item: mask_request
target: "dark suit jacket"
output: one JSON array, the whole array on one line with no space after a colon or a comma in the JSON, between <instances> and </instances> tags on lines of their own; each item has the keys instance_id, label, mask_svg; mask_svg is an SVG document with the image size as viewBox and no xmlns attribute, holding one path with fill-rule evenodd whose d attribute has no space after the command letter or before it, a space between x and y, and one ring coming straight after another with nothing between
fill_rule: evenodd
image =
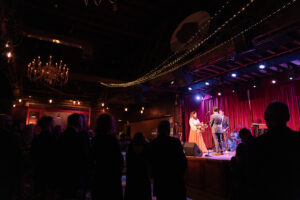
<instances>
[{"instance_id":1,"label":"dark suit jacket","mask_svg":"<svg viewBox=\"0 0 300 200\"><path fill-rule=\"evenodd\" d=\"M300 137L299 133L293 131L287 127L277 127L258 137L248 144L247 166L246 173L248 194L244 195L250 199L279 199L292 200L300 198L300 165L299 158L300 152L299 147Z\"/></svg>"},{"instance_id":2,"label":"dark suit jacket","mask_svg":"<svg viewBox=\"0 0 300 200\"><path fill-rule=\"evenodd\" d=\"M229 118L226 116L223 117L222 125L223 129L225 129L229 128L230 124L229 122Z\"/></svg>"},{"instance_id":3,"label":"dark suit jacket","mask_svg":"<svg viewBox=\"0 0 300 200\"><path fill-rule=\"evenodd\" d=\"M222 127L222 118L220 114L216 112L214 112L210 117L210 124L212 131L212 133L221 133L223 132Z\"/></svg>"},{"instance_id":4,"label":"dark suit jacket","mask_svg":"<svg viewBox=\"0 0 300 200\"><path fill-rule=\"evenodd\" d=\"M161 199L186 199L186 191L184 181L184 173L186 169L187 165L187 160L183 151L183 148L181 144L179 139L167 136L158 136L151 144L151 155L152 173L154 180L154 195Z\"/></svg>"}]
</instances>

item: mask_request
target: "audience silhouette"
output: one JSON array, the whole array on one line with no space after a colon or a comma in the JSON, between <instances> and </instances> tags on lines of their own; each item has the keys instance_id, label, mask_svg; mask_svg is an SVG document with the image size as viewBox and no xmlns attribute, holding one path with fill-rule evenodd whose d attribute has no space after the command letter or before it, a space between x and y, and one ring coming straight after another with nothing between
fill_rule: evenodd
<instances>
[{"instance_id":1,"label":"audience silhouette","mask_svg":"<svg viewBox=\"0 0 300 200\"><path fill-rule=\"evenodd\" d=\"M60 193L63 199L82 199L85 195L85 189L87 185L88 181L89 170L90 162L88 154L89 154L89 148L84 136L81 132L83 125L83 120L80 114L75 113L68 117L68 127L59 139L59 144L58 153L59 159L57 164L59 167L58 173L60 178L59 179L59 183Z\"/></svg>"},{"instance_id":2,"label":"audience silhouette","mask_svg":"<svg viewBox=\"0 0 300 200\"><path fill-rule=\"evenodd\" d=\"M264 134L250 142L248 146L247 161L244 172L246 172L247 192L243 198L244 199L300 199L300 184L299 180L300 166L297 158L300 154L299 145L300 137L298 132L295 132L290 129L286 125L290 118L289 110L286 104L279 102L272 102L267 107L265 111L265 120L269 130Z\"/></svg>"},{"instance_id":3,"label":"audience silhouette","mask_svg":"<svg viewBox=\"0 0 300 200\"><path fill-rule=\"evenodd\" d=\"M115 122L112 116L105 114L101 114L97 120L96 135L93 140L92 145L92 157L94 165L94 171L92 185L92 196L93 200L106 199L111 199L118 200L123 199L122 190L122 185L121 180L123 164L123 157L120 150L120 146L118 141L115 136Z\"/></svg>"},{"instance_id":4,"label":"audience silhouette","mask_svg":"<svg viewBox=\"0 0 300 200\"><path fill-rule=\"evenodd\" d=\"M170 122L166 120L167 121L161 121L158 127L158 134L157 138L152 141L151 146L151 155L152 173L154 181L154 194L157 198L157 200L167 200L171 199L176 200L186 200L186 191L184 181L184 173L187 166L187 160L183 151L183 148L179 139L170 137Z\"/></svg>"},{"instance_id":5,"label":"audience silhouette","mask_svg":"<svg viewBox=\"0 0 300 200\"><path fill-rule=\"evenodd\" d=\"M19 180L20 170L19 168L20 164L20 157L21 155L17 138L13 135L12 126L12 122L13 124L12 118L8 115L2 114L4 115L0 115L0 199L9 200L14 198L16 193L17 188L17 184Z\"/></svg>"},{"instance_id":6,"label":"audience silhouette","mask_svg":"<svg viewBox=\"0 0 300 200\"><path fill-rule=\"evenodd\" d=\"M55 183L55 178L56 174L54 169L56 165L56 139L53 133L53 121L52 117L44 116L37 122L41 129L41 133L33 140L31 148L31 156L33 161L34 171L34 186L37 197L41 199L49 199L50 195L54 195Z\"/></svg>"},{"instance_id":7,"label":"audience silhouette","mask_svg":"<svg viewBox=\"0 0 300 200\"><path fill-rule=\"evenodd\" d=\"M143 200L152 200L151 194L150 171L149 155L148 146L147 142L146 142L143 134L138 132L134 136L132 141L128 148L128 151L126 157L126 170L127 168L126 177L126 182L125 199L128 200L136 199Z\"/></svg>"}]
</instances>

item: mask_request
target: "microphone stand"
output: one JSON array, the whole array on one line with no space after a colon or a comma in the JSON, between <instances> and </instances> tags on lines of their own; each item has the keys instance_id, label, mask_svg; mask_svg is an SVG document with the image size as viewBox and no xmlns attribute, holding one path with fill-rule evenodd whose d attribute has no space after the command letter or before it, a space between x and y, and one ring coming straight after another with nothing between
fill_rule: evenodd
<instances>
[{"instance_id":1,"label":"microphone stand","mask_svg":"<svg viewBox=\"0 0 300 200\"><path fill-rule=\"evenodd\" d=\"M210 154L208 147L207 149L208 153L204 156L206 157L212 157ZM207 117L209 113L209 110L206 114L206 120L208 125L210 126L209 122L208 121ZM209 146L209 131L207 131L207 140Z\"/></svg>"}]
</instances>

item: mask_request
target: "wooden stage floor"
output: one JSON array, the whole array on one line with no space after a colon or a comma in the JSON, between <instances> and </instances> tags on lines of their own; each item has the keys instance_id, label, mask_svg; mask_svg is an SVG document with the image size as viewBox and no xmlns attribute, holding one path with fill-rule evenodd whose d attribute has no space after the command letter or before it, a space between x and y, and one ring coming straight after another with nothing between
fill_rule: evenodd
<instances>
[{"instance_id":1,"label":"wooden stage floor","mask_svg":"<svg viewBox=\"0 0 300 200\"><path fill-rule=\"evenodd\" d=\"M206 153L201 157L187 156L188 162L188 167L185 176L185 181L187 188L188 193L188 197L194 200L200 199L205 200L218 200L229 199L230 183L230 161L235 152L230 152L223 155L214 155L214 153L210 153L211 157L205 157Z\"/></svg>"}]
</instances>

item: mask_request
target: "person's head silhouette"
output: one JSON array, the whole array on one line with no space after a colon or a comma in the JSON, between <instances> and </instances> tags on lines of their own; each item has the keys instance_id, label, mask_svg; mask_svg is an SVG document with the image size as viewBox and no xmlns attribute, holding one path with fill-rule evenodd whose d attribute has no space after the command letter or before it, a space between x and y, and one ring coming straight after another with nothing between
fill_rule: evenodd
<instances>
[{"instance_id":1,"label":"person's head silhouette","mask_svg":"<svg viewBox=\"0 0 300 200\"><path fill-rule=\"evenodd\" d=\"M290 118L289 110L288 106L284 103L276 101L269 104L266 109L264 115L266 123L269 129L272 129L278 127L284 127L289 120Z\"/></svg>"},{"instance_id":2,"label":"person's head silhouette","mask_svg":"<svg viewBox=\"0 0 300 200\"><path fill-rule=\"evenodd\" d=\"M101 134L114 135L115 133L115 122L114 118L110 115L106 114L103 114L99 116L96 123L96 132L97 134Z\"/></svg>"},{"instance_id":3,"label":"person's head silhouette","mask_svg":"<svg viewBox=\"0 0 300 200\"><path fill-rule=\"evenodd\" d=\"M163 120L165 121L161 121L158 126L158 136L169 136L170 134L170 122L167 120Z\"/></svg>"}]
</instances>

